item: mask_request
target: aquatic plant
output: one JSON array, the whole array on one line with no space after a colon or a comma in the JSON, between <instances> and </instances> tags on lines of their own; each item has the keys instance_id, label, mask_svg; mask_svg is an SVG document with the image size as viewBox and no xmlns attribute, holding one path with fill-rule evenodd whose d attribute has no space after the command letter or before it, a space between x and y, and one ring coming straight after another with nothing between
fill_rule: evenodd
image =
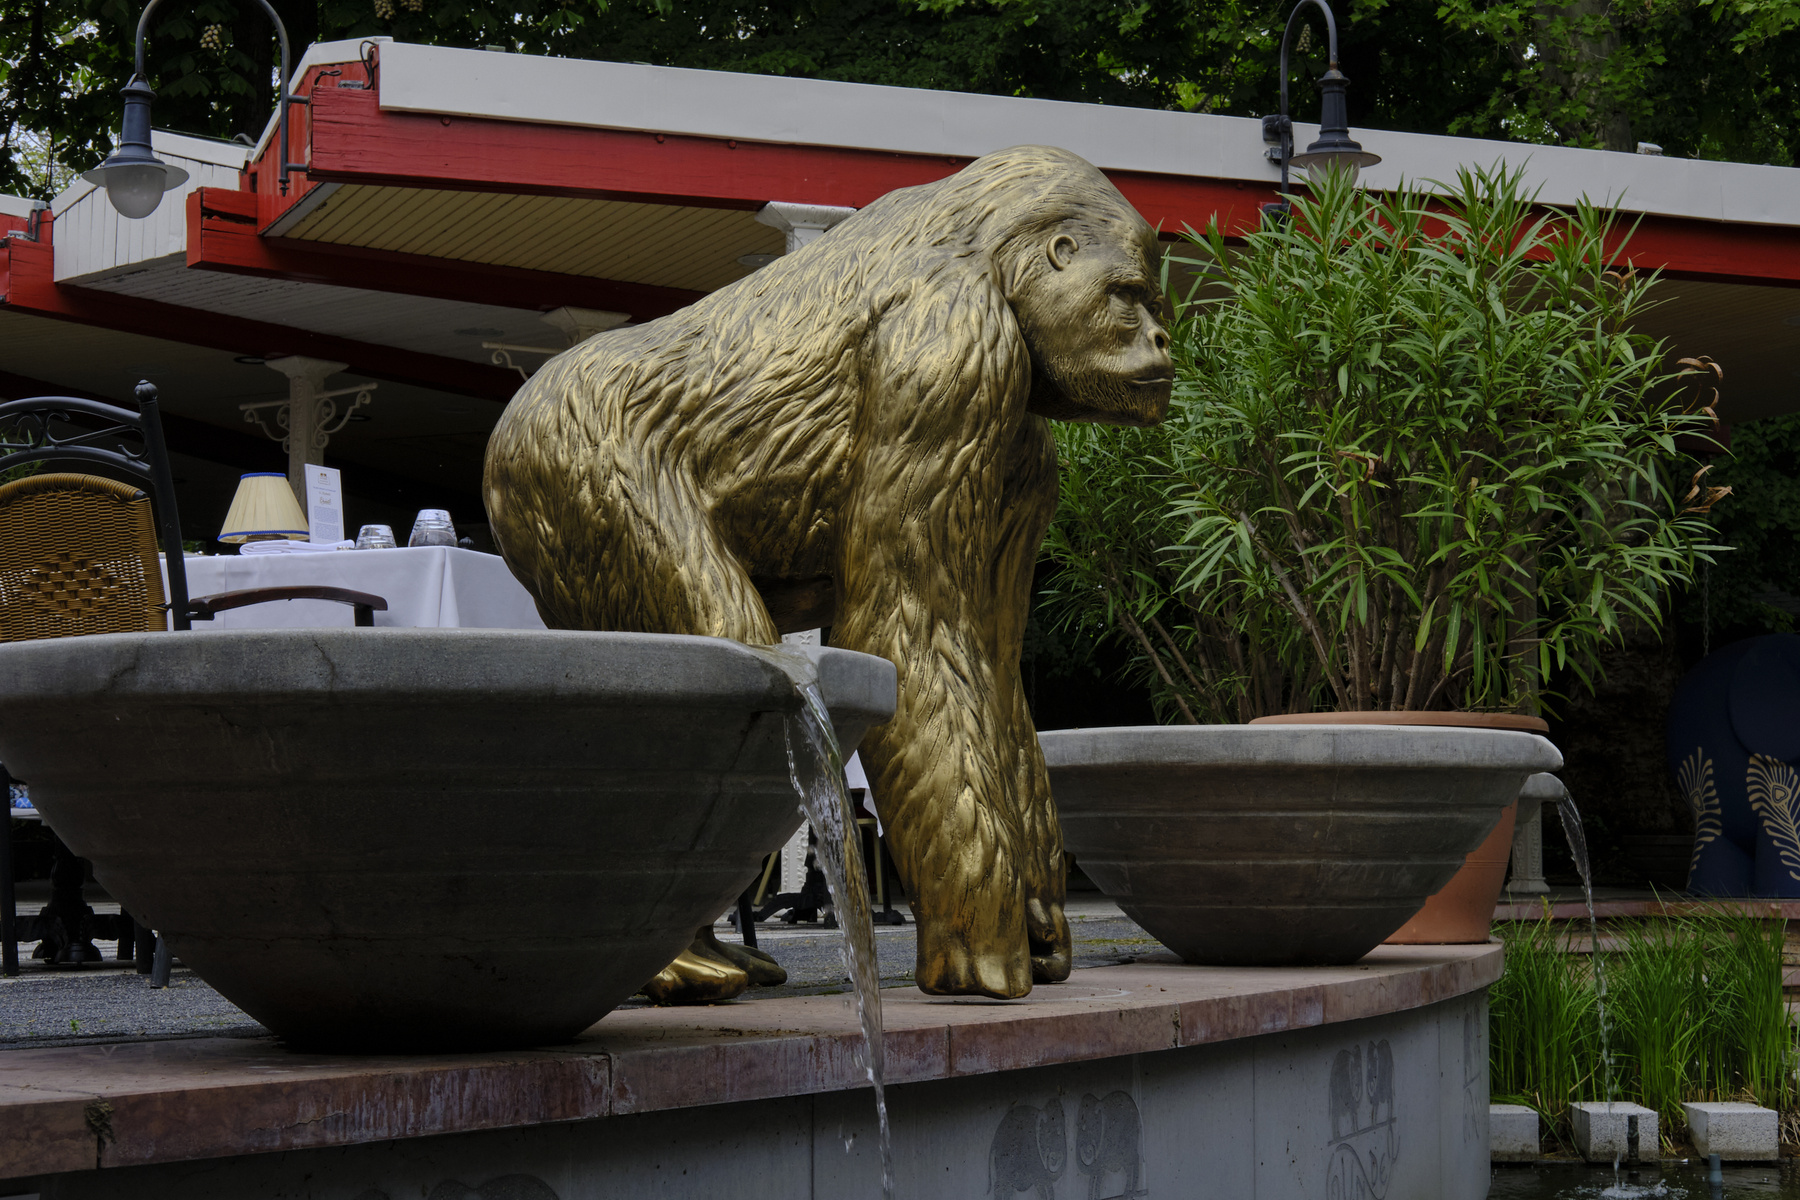
<instances>
[{"instance_id":1,"label":"aquatic plant","mask_svg":"<svg viewBox=\"0 0 1800 1200\"><path fill-rule=\"evenodd\" d=\"M1709 955L1709 976L1716 981L1713 988L1723 1001L1710 1019L1725 1023L1740 1085L1762 1106L1782 1110L1795 1106L1796 1096L1794 1073L1797 1059L1794 1021L1786 1007L1782 991L1785 920L1760 920L1742 913L1723 919L1725 935L1717 953Z\"/></svg>"},{"instance_id":2,"label":"aquatic plant","mask_svg":"<svg viewBox=\"0 0 1800 1200\"><path fill-rule=\"evenodd\" d=\"M1700 1077L1695 1053L1707 1028L1708 989L1702 969L1707 943L1716 941L1701 924L1657 921L1625 926L1612 995L1614 1023L1631 1098L1659 1113L1661 1129L1672 1132L1683 1120L1681 1101L1694 1098L1692 1082Z\"/></svg>"},{"instance_id":3,"label":"aquatic plant","mask_svg":"<svg viewBox=\"0 0 1800 1200\"><path fill-rule=\"evenodd\" d=\"M1794 1076L1800 1061L1795 1025L1782 993L1785 923L1740 912L1679 914L1612 928L1618 947L1608 953L1608 1016L1615 1056L1615 1096L1655 1109L1671 1137L1684 1126L1683 1101L1747 1099L1788 1114L1800 1104ZM1567 1137L1567 1106L1573 1101L1606 1099L1591 956L1571 951L1565 926L1550 919L1548 907L1541 921L1501 924L1496 931L1506 947L1506 972L1490 991L1490 1089L1495 1101L1528 1104L1540 1113L1553 1135Z\"/></svg>"},{"instance_id":4,"label":"aquatic plant","mask_svg":"<svg viewBox=\"0 0 1800 1200\"><path fill-rule=\"evenodd\" d=\"M1502 926L1498 930L1505 945L1506 967L1501 979L1490 990L1490 1090L1496 1102L1529 1104L1558 1135L1566 1134L1568 1104L1591 1097L1598 1085L1599 1035L1593 981L1585 957L1566 952L1561 928L1549 918L1548 909L1543 920Z\"/></svg>"}]
</instances>

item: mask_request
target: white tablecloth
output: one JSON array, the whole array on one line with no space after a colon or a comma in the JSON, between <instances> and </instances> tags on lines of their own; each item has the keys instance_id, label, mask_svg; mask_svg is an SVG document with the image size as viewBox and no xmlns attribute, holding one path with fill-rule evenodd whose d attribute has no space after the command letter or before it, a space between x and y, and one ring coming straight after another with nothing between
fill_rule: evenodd
<instances>
[{"instance_id":1,"label":"white tablecloth","mask_svg":"<svg viewBox=\"0 0 1800 1200\"><path fill-rule=\"evenodd\" d=\"M193 597L266 586L323 585L338 586L384 597L389 609L373 614L377 627L545 628L532 600L499 556L452 547L423 547L374 550L350 550L316 554L186 557L189 595ZM211 621L193 621L195 631L254 628L307 628L354 625L352 607L328 601L296 600L258 604L226 611Z\"/></svg>"}]
</instances>

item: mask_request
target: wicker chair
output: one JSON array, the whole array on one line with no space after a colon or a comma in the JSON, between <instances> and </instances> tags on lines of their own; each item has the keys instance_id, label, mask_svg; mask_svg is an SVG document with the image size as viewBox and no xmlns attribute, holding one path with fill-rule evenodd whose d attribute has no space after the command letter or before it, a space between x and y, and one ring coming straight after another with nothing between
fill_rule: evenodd
<instances>
[{"instance_id":1,"label":"wicker chair","mask_svg":"<svg viewBox=\"0 0 1800 1200\"><path fill-rule=\"evenodd\" d=\"M99 465L149 481L156 501L137 485L86 474L38 474L0 486L0 642L105 633L188 630L192 620L210 620L219 611L272 600L325 599L352 605L357 626L373 625L373 611L387 609L384 598L340 588L309 586L252 589L189 599L171 479L154 386L140 383L138 413L89 400L49 397L0 403L0 472L22 463L66 459ZM80 896L87 867L55 838L51 901L34 922L40 943L33 956L71 965L99 959L93 938L117 938L120 958L130 957L160 985L168 976L167 949L128 917L97 917ZM8 818L0 823L0 972L16 976L18 928L12 872L10 800ZM167 558L168 594L158 547L158 533L174 550ZM0 791L17 781L0 765ZM141 443L136 451L115 440L123 435Z\"/></svg>"}]
</instances>

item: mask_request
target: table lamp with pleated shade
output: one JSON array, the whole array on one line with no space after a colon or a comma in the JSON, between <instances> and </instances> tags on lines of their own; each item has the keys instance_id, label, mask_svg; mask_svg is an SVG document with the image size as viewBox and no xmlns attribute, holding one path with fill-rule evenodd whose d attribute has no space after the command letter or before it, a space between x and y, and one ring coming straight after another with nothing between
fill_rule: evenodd
<instances>
[{"instance_id":1,"label":"table lamp with pleated shade","mask_svg":"<svg viewBox=\"0 0 1800 1200\"><path fill-rule=\"evenodd\" d=\"M308 520L298 504L286 475L279 473L250 473L242 476L218 540L229 543L283 539L306 540L309 535Z\"/></svg>"}]
</instances>

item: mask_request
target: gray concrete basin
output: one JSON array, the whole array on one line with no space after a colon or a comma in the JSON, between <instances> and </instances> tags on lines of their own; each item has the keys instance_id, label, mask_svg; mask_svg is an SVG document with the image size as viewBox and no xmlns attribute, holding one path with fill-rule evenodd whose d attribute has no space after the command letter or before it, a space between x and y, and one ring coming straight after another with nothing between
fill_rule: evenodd
<instances>
[{"instance_id":1,"label":"gray concrete basin","mask_svg":"<svg viewBox=\"0 0 1800 1200\"><path fill-rule=\"evenodd\" d=\"M176 953L232 1002L297 1045L384 1051L540 1045L569 1039L629 996L725 907L801 821L784 751L784 715L799 706L790 677L771 654L719 639L640 634L450 629L314 629L111 635L0 644L0 761L28 784L43 815L126 909L166 934ZM806 648L846 752L894 709L896 672L885 660L843 650Z\"/></svg>"},{"instance_id":2,"label":"gray concrete basin","mask_svg":"<svg viewBox=\"0 0 1800 1200\"><path fill-rule=\"evenodd\" d=\"M1531 733L1471 728L1323 725L1165 726L1053 731L1039 734L1067 846L1089 877L1136 921L1189 962L1227 965L1338 964L1355 962L1405 923L1462 866L1465 856L1489 834L1530 775L1559 768L1562 758L1550 741Z\"/></svg>"}]
</instances>

